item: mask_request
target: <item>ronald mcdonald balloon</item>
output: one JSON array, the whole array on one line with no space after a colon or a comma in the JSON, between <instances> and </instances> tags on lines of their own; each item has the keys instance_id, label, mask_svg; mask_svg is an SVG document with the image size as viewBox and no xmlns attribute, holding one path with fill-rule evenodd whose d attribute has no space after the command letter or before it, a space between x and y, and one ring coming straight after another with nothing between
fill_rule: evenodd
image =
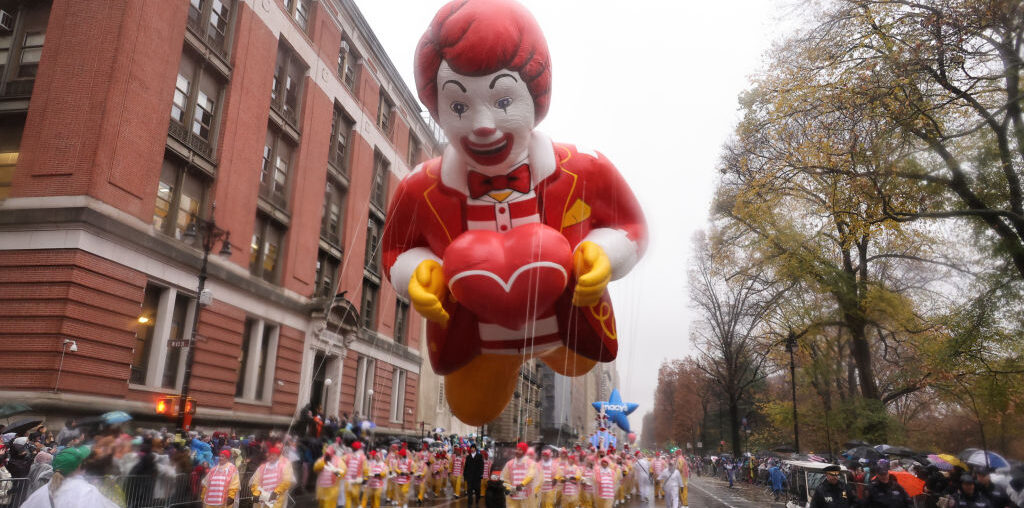
<instances>
[{"instance_id":1,"label":"ronald mcdonald balloon","mask_svg":"<svg viewBox=\"0 0 1024 508\"><path fill-rule=\"evenodd\" d=\"M477 426L496 418L512 397L520 366L525 359L538 358L560 374L574 376L586 373L597 363L615 359L619 340L606 284L627 274L639 260L647 245L647 228L639 203L620 173L603 154L574 145L556 142L534 128L547 114L551 91L552 67L545 39L531 13L513 0L455 0L440 9L419 42L414 59L418 95L450 141L441 157L424 162L401 182L391 202L382 242L383 263L391 284L427 319L427 352L434 370L445 377L447 399L453 414L466 423ZM592 86L600 87L599 73Z\"/></svg>"}]
</instances>

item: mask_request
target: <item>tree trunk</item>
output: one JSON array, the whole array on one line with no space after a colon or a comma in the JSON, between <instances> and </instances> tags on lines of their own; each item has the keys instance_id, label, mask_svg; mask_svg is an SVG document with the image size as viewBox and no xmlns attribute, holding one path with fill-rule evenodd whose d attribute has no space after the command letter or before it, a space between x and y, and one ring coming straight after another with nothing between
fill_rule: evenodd
<instances>
[{"instance_id":1,"label":"tree trunk","mask_svg":"<svg viewBox=\"0 0 1024 508\"><path fill-rule=\"evenodd\" d=\"M881 400L873 373L872 361L870 347L865 335L866 325L859 319L848 316L847 318L848 322L853 321L853 326L850 327L852 337L851 346L851 353L857 368L857 372L862 396L868 399Z\"/></svg>"},{"instance_id":2,"label":"tree trunk","mask_svg":"<svg viewBox=\"0 0 1024 508\"><path fill-rule=\"evenodd\" d=\"M729 402L728 406L730 422L730 432L734 457L738 457L742 456L742 444L740 440L739 413L738 401L736 397L729 397Z\"/></svg>"}]
</instances>

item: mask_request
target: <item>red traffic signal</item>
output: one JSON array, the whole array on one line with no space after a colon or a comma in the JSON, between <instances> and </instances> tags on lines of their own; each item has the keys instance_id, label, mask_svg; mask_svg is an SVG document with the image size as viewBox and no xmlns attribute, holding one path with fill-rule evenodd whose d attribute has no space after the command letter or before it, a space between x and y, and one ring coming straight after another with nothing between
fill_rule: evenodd
<instances>
[{"instance_id":1,"label":"red traffic signal","mask_svg":"<svg viewBox=\"0 0 1024 508\"><path fill-rule=\"evenodd\" d=\"M178 416L181 403L181 397L176 395L159 397L156 402L155 409L156 414L170 417L174 417ZM196 405L195 400L191 397L187 397L185 401L185 414L194 415L196 411Z\"/></svg>"}]
</instances>

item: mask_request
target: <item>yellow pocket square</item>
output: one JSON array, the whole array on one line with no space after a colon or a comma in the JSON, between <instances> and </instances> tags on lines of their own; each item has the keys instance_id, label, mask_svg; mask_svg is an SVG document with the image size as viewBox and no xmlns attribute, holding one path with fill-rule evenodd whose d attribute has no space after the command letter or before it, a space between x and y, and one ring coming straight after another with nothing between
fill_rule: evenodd
<instances>
[{"instance_id":1,"label":"yellow pocket square","mask_svg":"<svg viewBox=\"0 0 1024 508\"><path fill-rule=\"evenodd\" d=\"M582 199L577 199L573 204L566 212L563 217L561 227L564 228L577 224L589 218L591 214L591 207L585 203Z\"/></svg>"}]
</instances>

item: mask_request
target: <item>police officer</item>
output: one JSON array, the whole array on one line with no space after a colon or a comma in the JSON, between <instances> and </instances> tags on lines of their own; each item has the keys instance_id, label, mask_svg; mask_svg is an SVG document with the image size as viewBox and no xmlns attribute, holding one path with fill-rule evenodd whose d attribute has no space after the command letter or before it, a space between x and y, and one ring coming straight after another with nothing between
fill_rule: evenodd
<instances>
[{"instance_id":1,"label":"police officer","mask_svg":"<svg viewBox=\"0 0 1024 508\"><path fill-rule=\"evenodd\" d=\"M974 477L969 474L965 473L960 477L960 491L954 498L955 503L954 506L958 508L994 508L992 503L978 490Z\"/></svg>"},{"instance_id":2,"label":"police officer","mask_svg":"<svg viewBox=\"0 0 1024 508\"><path fill-rule=\"evenodd\" d=\"M822 482L816 489L811 500L810 508L846 508L855 506L855 497L851 489L846 485L840 482L840 474L841 468L837 465L830 465L823 470L825 475L826 481Z\"/></svg>"},{"instance_id":3,"label":"police officer","mask_svg":"<svg viewBox=\"0 0 1024 508\"><path fill-rule=\"evenodd\" d=\"M880 463L876 469L876 477L869 487L866 502L863 504L868 508L913 508L912 500L904 489L889 472L888 464Z\"/></svg>"},{"instance_id":4,"label":"police officer","mask_svg":"<svg viewBox=\"0 0 1024 508\"><path fill-rule=\"evenodd\" d=\"M979 466L974 469L975 483L975 489L983 496L988 499L993 508L1001 508L1016 507L1011 501L1004 487L992 483L990 476L991 470L983 466Z\"/></svg>"}]
</instances>

